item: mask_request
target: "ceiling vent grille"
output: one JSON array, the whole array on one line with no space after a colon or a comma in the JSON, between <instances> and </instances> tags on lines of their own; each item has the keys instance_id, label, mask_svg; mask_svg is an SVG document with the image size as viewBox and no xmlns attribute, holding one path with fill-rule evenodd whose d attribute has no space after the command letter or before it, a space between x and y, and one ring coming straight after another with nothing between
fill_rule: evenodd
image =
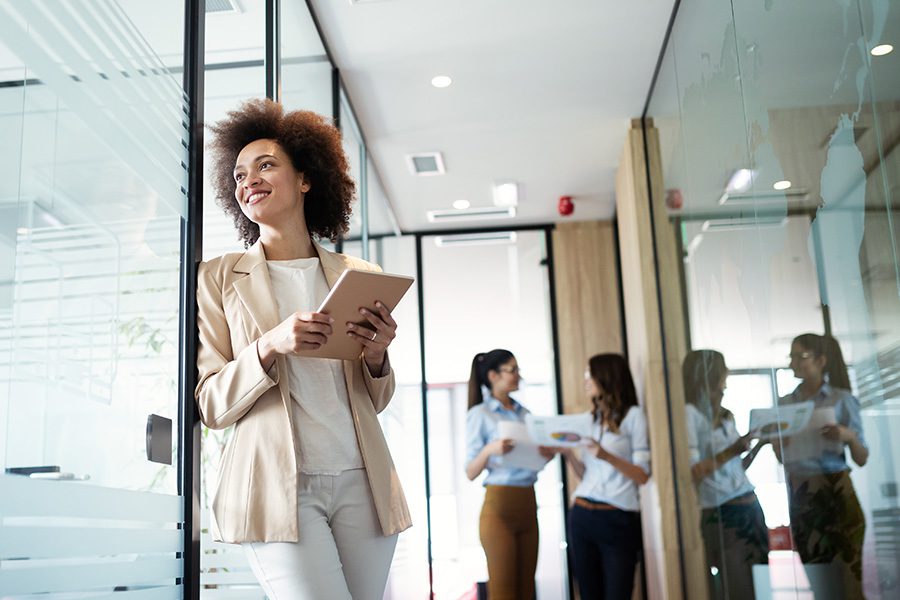
<instances>
[{"instance_id":1,"label":"ceiling vent grille","mask_svg":"<svg viewBox=\"0 0 900 600\"><path fill-rule=\"evenodd\" d=\"M427 152L429 153L408 154L406 157L407 164L412 174L420 176L431 176L444 174L445 172L443 160L440 152Z\"/></svg>"},{"instance_id":2,"label":"ceiling vent grille","mask_svg":"<svg viewBox=\"0 0 900 600\"><path fill-rule=\"evenodd\" d=\"M787 217L774 216L776 217L736 218L712 219L704 221L701 227L701 231L708 232L732 231L764 228L783 227L787 222Z\"/></svg>"},{"instance_id":3,"label":"ceiling vent grille","mask_svg":"<svg viewBox=\"0 0 900 600\"><path fill-rule=\"evenodd\" d=\"M501 245L515 244L517 237L516 232L484 232L486 233L459 234L440 236L436 236L435 243L437 247L460 246Z\"/></svg>"},{"instance_id":4,"label":"ceiling vent grille","mask_svg":"<svg viewBox=\"0 0 900 600\"><path fill-rule=\"evenodd\" d=\"M486 208L475 208L463 210L438 210L426 211L427 219L431 222L442 222L472 220L506 218L513 218L516 214L516 207L488 207Z\"/></svg>"},{"instance_id":5,"label":"ceiling vent grille","mask_svg":"<svg viewBox=\"0 0 900 600\"><path fill-rule=\"evenodd\" d=\"M206 0L205 7L206 14L233 14L241 12L236 0Z\"/></svg>"},{"instance_id":6,"label":"ceiling vent grille","mask_svg":"<svg viewBox=\"0 0 900 600\"><path fill-rule=\"evenodd\" d=\"M775 204L786 201L799 201L804 200L809 196L809 191L805 188L792 188L782 191L766 191L735 193L724 192L718 200L719 205L727 206L744 205L768 205Z\"/></svg>"}]
</instances>

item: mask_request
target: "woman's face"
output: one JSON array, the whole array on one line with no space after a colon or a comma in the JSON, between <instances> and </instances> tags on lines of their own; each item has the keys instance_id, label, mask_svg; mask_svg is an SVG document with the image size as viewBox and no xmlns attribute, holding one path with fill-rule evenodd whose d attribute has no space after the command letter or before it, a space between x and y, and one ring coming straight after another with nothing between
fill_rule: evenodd
<instances>
[{"instance_id":1,"label":"woman's face","mask_svg":"<svg viewBox=\"0 0 900 600\"><path fill-rule=\"evenodd\" d=\"M591 375L590 370L586 368L585 375L585 390L596 410L604 410L604 399L607 392L602 385L597 382Z\"/></svg>"},{"instance_id":2,"label":"woman's face","mask_svg":"<svg viewBox=\"0 0 900 600\"><path fill-rule=\"evenodd\" d=\"M303 196L310 188L309 182L295 169L288 155L276 141L268 139L261 139L252 142L243 148L237 158L233 173L236 184L235 197L244 215L254 223L273 226L302 214Z\"/></svg>"},{"instance_id":3,"label":"woman's face","mask_svg":"<svg viewBox=\"0 0 900 600\"><path fill-rule=\"evenodd\" d=\"M718 383L710 391L710 399L713 407L716 411L720 408L724 395L725 390L727 387L727 371Z\"/></svg>"},{"instance_id":4,"label":"woman's face","mask_svg":"<svg viewBox=\"0 0 900 600\"><path fill-rule=\"evenodd\" d=\"M804 380L817 379L821 379L823 375L825 359L823 356L816 357L813 352L796 342L791 345L790 360L790 367L793 371L795 377Z\"/></svg>"},{"instance_id":5,"label":"woman's face","mask_svg":"<svg viewBox=\"0 0 900 600\"><path fill-rule=\"evenodd\" d=\"M592 376L589 369L586 369L584 375L584 385L585 391L589 398L596 398L603 395L602 389Z\"/></svg>"},{"instance_id":6,"label":"woman's face","mask_svg":"<svg viewBox=\"0 0 900 600\"><path fill-rule=\"evenodd\" d=\"M494 395L501 394L506 394L519 389L520 378L518 365L516 359L512 358L504 364L500 365L496 371L489 371L489 377L491 385L491 390Z\"/></svg>"}]
</instances>

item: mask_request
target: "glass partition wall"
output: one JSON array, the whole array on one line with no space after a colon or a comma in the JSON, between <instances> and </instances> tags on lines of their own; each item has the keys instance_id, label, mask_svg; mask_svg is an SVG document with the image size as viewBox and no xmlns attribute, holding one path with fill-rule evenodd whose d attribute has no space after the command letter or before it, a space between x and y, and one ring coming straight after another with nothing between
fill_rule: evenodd
<instances>
[{"instance_id":1,"label":"glass partition wall","mask_svg":"<svg viewBox=\"0 0 900 600\"><path fill-rule=\"evenodd\" d=\"M152 9L139 2L60 4L2 1L0 5L0 181L0 336L0 465L0 595L7 597L86 597L138 590L157 598L180 598L185 592L184 487L181 443L179 389L183 351L180 329L183 273L192 271L192 257L182 242L185 225L191 226L188 200L193 90L183 87L182 73L192 57L185 55L185 3L172 1Z\"/></svg>"},{"instance_id":2,"label":"glass partition wall","mask_svg":"<svg viewBox=\"0 0 900 600\"><path fill-rule=\"evenodd\" d=\"M647 136L658 136L663 180L650 189L665 189L665 196L651 199L659 252L680 255L680 289L661 290L664 296L683 302L663 302L663 324L686 323L689 343L675 359L686 365L681 373L670 373L671 402L686 402L694 489L679 491L684 509L700 511L710 598L896 598L900 592L900 512L898 488L900 405L897 371L900 354L900 317L897 195L900 191L900 77L900 7L885 0L806 0L792 3L683 0L679 5L645 114Z\"/></svg>"},{"instance_id":3,"label":"glass partition wall","mask_svg":"<svg viewBox=\"0 0 900 600\"><path fill-rule=\"evenodd\" d=\"M520 399L537 413L558 413L544 229L508 233L508 243L479 250L430 235L403 236L346 92L304 1L208 3L205 15L190 14L183 2L156 4L120 0L52 13L43 3L0 2L0 121L7 136L0 141L0 253L0 322L0 433L0 595L137 593L158 598L264 598L238 546L213 543L208 533L209 505L218 473L218 460L231 432L202 429L195 448L191 386L193 272L195 260L243 250L231 222L216 205L191 116L196 109L206 123L216 122L245 100L272 94L290 110L311 110L332 116L341 126L359 199L348 239L340 241L341 251L379 263L386 271L429 278L427 286L412 290L394 312L401 326L391 352L398 383L395 398L379 417L403 483L415 525L400 536L384 598L458 598L487 577L476 531L481 485L464 480L461 456L465 402L459 403L473 353L495 346L510 346L526 369ZM559 461L543 471L537 486L541 532L538 599L569 598ZM490 257L518 309L481 310L464 324L474 335L463 344L444 326L458 322L451 302L463 296L443 288L474 252ZM204 93L193 99L180 81L195 59ZM483 304L485 282L474 279L466 284L471 311ZM205 34L205 46L185 55L184 26ZM482 335L491 321L504 323L490 337ZM273 14L278 36L265 24ZM192 464L200 468L192 486Z\"/></svg>"}]
</instances>

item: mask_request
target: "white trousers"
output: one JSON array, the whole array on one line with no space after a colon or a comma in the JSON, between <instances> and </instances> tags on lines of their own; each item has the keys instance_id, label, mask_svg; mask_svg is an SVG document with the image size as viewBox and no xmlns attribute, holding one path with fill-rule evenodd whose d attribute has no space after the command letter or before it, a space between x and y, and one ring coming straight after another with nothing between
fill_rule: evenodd
<instances>
[{"instance_id":1,"label":"white trousers","mask_svg":"<svg viewBox=\"0 0 900 600\"><path fill-rule=\"evenodd\" d=\"M254 574L270 600L382 600L398 535L384 537L375 511L365 469L354 469L335 475L318 475L300 474L298 495L299 531L300 541L296 543L244 543L243 547Z\"/></svg>"}]
</instances>

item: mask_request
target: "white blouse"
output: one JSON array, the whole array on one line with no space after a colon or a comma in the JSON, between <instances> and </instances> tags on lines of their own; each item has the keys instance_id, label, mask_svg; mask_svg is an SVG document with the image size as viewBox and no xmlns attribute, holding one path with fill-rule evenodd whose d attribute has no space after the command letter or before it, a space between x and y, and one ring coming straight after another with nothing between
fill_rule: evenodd
<instances>
[{"instance_id":1,"label":"white blouse","mask_svg":"<svg viewBox=\"0 0 900 600\"><path fill-rule=\"evenodd\" d=\"M626 511L640 511L637 484L608 462L598 458L591 453L583 450L581 454L585 469L583 479L575 491L575 496L598 502L604 502ZM650 454L646 419L642 409L637 406L632 406L620 424L618 433L614 433L607 427L595 422L592 427L592 435L605 450L640 467L648 474L650 473Z\"/></svg>"},{"instance_id":2,"label":"white blouse","mask_svg":"<svg viewBox=\"0 0 900 600\"><path fill-rule=\"evenodd\" d=\"M734 443L741 437L732 419L723 419L719 427L713 428L710 420L694 405L689 403L686 408L688 429L690 460L693 465L703 460L711 458ZM702 508L713 508L753 491L754 487L747 477L740 456L736 456L716 469L713 473L701 480L698 485L699 500Z\"/></svg>"},{"instance_id":3,"label":"white blouse","mask_svg":"<svg viewBox=\"0 0 900 600\"><path fill-rule=\"evenodd\" d=\"M342 471L364 467L351 414L342 361L338 360L288 356L287 361L289 372L289 388L292 404L295 437L298 441L298 462L301 472L312 474L336 474ZM279 261L266 261L281 321L297 311L316 311L329 291L318 257ZM339 323L335 323L333 335L342 335L343 329Z\"/></svg>"}]
</instances>

